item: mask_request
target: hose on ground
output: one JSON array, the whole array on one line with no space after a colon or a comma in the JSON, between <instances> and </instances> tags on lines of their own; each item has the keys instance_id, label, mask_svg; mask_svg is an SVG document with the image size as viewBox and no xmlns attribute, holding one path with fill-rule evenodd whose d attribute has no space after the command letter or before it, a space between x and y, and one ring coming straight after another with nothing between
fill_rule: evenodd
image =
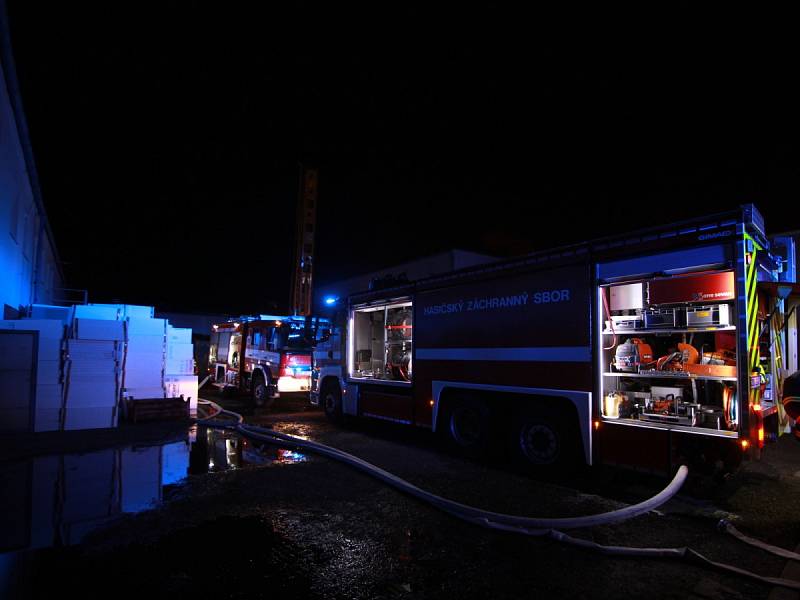
<instances>
[{"instance_id":1,"label":"hose on ground","mask_svg":"<svg viewBox=\"0 0 800 600\"><path fill-rule=\"evenodd\" d=\"M219 405L213 402L207 400L199 399L198 401L198 405L209 405L215 412L201 419L197 419L198 424L219 428L222 424L212 420L222 415L230 415L237 424L241 424L244 422L244 418L241 414L226 410Z\"/></svg>"},{"instance_id":2,"label":"hose on ground","mask_svg":"<svg viewBox=\"0 0 800 600\"><path fill-rule=\"evenodd\" d=\"M720 531L730 534L743 542L780 557L796 561L800 561L800 554L775 546L766 543L748 536L742 533L728 520L723 519L718 522L718 527Z\"/></svg>"},{"instance_id":3,"label":"hose on ground","mask_svg":"<svg viewBox=\"0 0 800 600\"><path fill-rule=\"evenodd\" d=\"M517 529L530 530L534 534L539 530L556 529L572 529L616 523L647 513L661 505L674 496L683 484L688 473L687 466L681 466L672 482L657 495L641 503L602 514L568 518L539 518L508 515L476 508L428 492L403 479L353 455L312 441L302 440L286 434L249 425L243 425L238 428L247 436L267 442L290 444L297 448L307 450L342 461L359 470L373 476L395 488L416 497L460 518L485 526L497 523L510 526Z\"/></svg>"},{"instance_id":4,"label":"hose on ground","mask_svg":"<svg viewBox=\"0 0 800 600\"><path fill-rule=\"evenodd\" d=\"M767 577L730 565L714 561L687 547L665 548L643 548L602 545L592 541L571 536L559 530L581 528L618 523L646 513L664 504L678 492L688 475L688 468L683 464L669 485L656 495L640 503L605 513L571 518L539 518L502 514L473 507L438 496L351 454L320 443L302 439L280 432L243 423L243 417L212 402L204 401L217 411L208 418L196 421L201 425L232 430L245 437L267 443L315 453L343 462L433 506L459 519L486 528L532 536L544 537L563 543L611 556L649 558L665 558L678 559L732 573L772 585L800 591L800 582L779 578ZM234 420L226 422L213 419L228 414ZM741 539L746 537L729 525L735 532L725 529ZM758 547L765 548L766 544L757 543ZM789 555L795 554L776 547ZM790 558L794 556L777 555Z\"/></svg>"}]
</instances>

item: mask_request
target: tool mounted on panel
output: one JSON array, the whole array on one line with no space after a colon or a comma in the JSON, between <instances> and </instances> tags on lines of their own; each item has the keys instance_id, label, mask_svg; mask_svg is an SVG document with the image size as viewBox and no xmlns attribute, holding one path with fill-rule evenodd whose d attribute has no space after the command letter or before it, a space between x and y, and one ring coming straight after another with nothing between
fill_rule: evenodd
<instances>
[{"instance_id":1,"label":"tool mounted on panel","mask_svg":"<svg viewBox=\"0 0 800 600\"><path fill-rule=\"evenodd\" d=\"M624 343L618 346L615 355L615 366L618 371L623 372L637 372L646 367L652 365L654 361L652 347L641 338L630 338Z\"/></svg>"}]
</instances>

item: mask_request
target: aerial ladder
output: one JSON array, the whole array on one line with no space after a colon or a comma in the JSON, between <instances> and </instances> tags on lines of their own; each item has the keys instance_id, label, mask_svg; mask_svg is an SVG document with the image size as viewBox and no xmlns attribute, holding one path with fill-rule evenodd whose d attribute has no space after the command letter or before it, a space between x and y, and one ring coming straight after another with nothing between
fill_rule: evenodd
<instances>
[{"instance_id":1,"label":"aerial ladder","mask_svg":"<svg viewBox=\"0 0 800 600\"><path fill-rule=\"evenodd\" d=\"M312 308L314 245L316 218L316 209L318 186L318 170L301 165L297 212L297 226L292 285L290 302L291 314L295 316L311 316Z\"/></svg>"}]
</instances>

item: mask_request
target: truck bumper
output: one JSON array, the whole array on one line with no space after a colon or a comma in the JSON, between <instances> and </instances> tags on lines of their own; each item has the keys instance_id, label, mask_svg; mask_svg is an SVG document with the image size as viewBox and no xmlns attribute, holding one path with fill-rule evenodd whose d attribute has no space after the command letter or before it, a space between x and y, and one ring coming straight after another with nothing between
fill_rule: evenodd
<instances>
[{"instance_id":1,"label":"truck bumper","mask_svg":"<svg viewBox=\"0 0 800 600\"><path fill-rule=\"evenodd\" d=\"M282 393L303 392L308 392L310 389L310 377L305 378L289 377L280 377L278 380L278 392Z\"/></svg>"}]
</instances>

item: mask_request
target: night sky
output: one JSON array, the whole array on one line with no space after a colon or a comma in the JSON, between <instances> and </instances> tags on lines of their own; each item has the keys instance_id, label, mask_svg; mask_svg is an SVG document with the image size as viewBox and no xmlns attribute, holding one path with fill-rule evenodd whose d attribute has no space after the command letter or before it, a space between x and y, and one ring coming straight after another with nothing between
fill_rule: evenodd
<instances>
[{"instance_id":1,"label":"night sky","mask_svg":"<svg viewBox=\"0 0 800 600\"><path fill-rule=\"evenodd\" d=\"M770 232L800 228L797 75L797 53L791 37L744 35L740 29L683 23L656 33L649 25L619 33L599 28L591 37L571 27L545 37L547 23L511 32L514 15L500 15L487 6L478 14L482 28L458 26L425 13L349 15L290 10L250 13L219 3L215 11L187 2L82 4L8 0L16 62L45 201L70 286L89 289L91 300L154 304L161 309L236 312L286 309L289 292L299 162L320 167L316 281L331 281L453 247L508 255L727 209L753 201L763 210ZM346 31L337 24L368 17L372 25ZM395 21L409 22L400 36L388 33Z\"/></svg>"}]
</instances>

